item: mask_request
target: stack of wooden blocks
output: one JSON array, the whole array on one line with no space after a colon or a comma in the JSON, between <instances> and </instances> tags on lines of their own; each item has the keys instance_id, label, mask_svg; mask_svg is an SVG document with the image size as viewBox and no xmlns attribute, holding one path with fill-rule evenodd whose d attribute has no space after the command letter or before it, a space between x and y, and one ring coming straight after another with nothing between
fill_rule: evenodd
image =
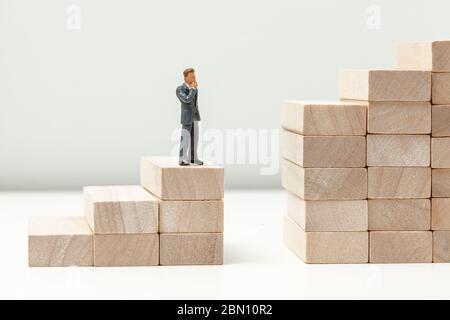
<instances>
[{"instance_id":1,"label":"stack of wooden blocks","mask_svg":"<svg viewBox=\"0 0 450 320\"><path fill-rule=\"evenodd\" d=\"M288 190L288 215L285 219L284 236L286 245L307 263L415 263L450 262L450 40L437 42L399 45L397 49L397 68L393 70L345 70L340 73L339 82L340 102L332 103L310 102L286 102L282 109L282 119L284 148L283 186Z\"/></svg>"},{"instance_id":2,"label":"stack of wooden blocks","mask_svg":"<svg viewBox=\"0 0 450 320\"><path fill-rule=\"evenodd\" d=\"M223 264L224 200L224 171L222 167L212 165L179 167L176 159L164 157L148 157L141 160L141 186L84 187L85 217L53 218L34 218L29 221L29 266L36 267L94 266L103 267L126 266L183 265L206 265Z\"/></svg>"}]
</instances>

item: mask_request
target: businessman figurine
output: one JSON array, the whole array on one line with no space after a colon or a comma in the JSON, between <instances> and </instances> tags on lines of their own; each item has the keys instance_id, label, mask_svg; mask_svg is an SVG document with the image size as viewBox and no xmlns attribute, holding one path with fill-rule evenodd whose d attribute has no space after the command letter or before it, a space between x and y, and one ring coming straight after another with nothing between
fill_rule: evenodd
<instances>
[{"instance_id":1,"label":"businessman figurine","mask_svg":"<svg viewBox=\"0 0 450 320\"><path fill-rule=\"evenodd\" d=\"M183 71L184 79L184 83L176 89L176 94L181 103L181 117L182 131L180 144L179 163L180 166L185 166L193 164L199 165L203 165L202 161L198 159L197 150L198 138L198 123L201 119L198 107L198 94L197 83L194 69L190 68Z\"/></svg>"}]
</instances>

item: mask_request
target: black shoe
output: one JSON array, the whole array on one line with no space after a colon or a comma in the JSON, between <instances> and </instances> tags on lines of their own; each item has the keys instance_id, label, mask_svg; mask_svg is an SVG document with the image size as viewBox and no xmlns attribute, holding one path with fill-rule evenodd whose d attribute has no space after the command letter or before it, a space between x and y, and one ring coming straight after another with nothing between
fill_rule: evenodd
<instances>
[{"instance_id":1,"label":"black shoe","mask_svg":"<svg viewBox=\"0 0 450 320\"><path fill-rule=\"evenodd\" d=\"M203 165L203 161L199 160L194 160L190 162L193 164L198 165Z\"/></svg>"},{"instance_id":2,"label":"black shoe","mask_svg":"<svg viewBox=\"0 0 450 320\"><path fill-rule=\"evenodd\" d=\"M189 166L190 164L190 163L183 161L179 161L179 165L182 166Z\"/></svg>"}]
</instances>

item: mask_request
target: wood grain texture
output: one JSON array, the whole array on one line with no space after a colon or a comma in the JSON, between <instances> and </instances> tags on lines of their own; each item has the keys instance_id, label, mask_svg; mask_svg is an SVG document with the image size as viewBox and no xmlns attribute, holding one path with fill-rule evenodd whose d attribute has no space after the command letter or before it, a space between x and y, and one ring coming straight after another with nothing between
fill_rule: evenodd
<instances>
[{"instance_id":1,"label":"wood grain texture","mask_svg":"<svg viewBox=\"0 0 450 320\"><path fill-rule=\"evenodd\" d=\"M431 231L375 231L370 233L370 263L431 263L432 259L433 243Z\"/></svg>"},{"instance_id":2,"label":"wood grain texture","mask_svg":"<svg viewBox=\"0 0 450 320\"><path fill-rule=\"evenodd\" d=\"M450 73L432 73L432 103L436 105L443 105L450 104Z\"/></svg>"},{"instance_id":3,"label":"wood grain texture","mask_svg":"<svg viewBox=\"0 0 450 320\"><path fill-rule=\"evenodd\" d=\"M450 168L450 138L432 138L431 144L431 151L432 149L431 158L431 164L432 168Z\"/></svg>"},{"instance_id":4,"label":"wood grain texture","mask_svg":"<svg viewBox=\"0 0 450 320\"><path fill-rule=\"evenodd\" d=\"M450 198L450 169L432 169L432 197L435 198Z\"/></svg>"},{"instance_id":5,"label":"wood grain texture","mask_svg":"<svg viewBox=\"0 0 450 320\"><path fill-rule=\"evenodd\" d=\"M32 218L29 220L28 235L28 258L30 267L52 267L93 266L93 240L91 231L86 221L80 217L65 217L63 218Z\"/></svg>"},{"instance_id":6,"label":"wood grain texture","mask_svg":"<svg viewBox=\"0 0 450 320\"><path fill-rule=\"evenodd\" d=\"M364 104L352 102L332 102L310 101L287 101L282 105L281 114L282 127L287 130L301 134L305 136L339 136L343 135L348 136L364 136L366 133L366 107Z\"/></svg>"},{"instance_id":7,"label":"wood grain texture","mask_svg":"<svg viewBox=\"0 0 450 320\"><path fill-rule=\"evenodd\" d=\"M101 187L84 187L85 214L86 218L94 233L101 234L136 233L158 233L158 199L139 186L105 186Z\"/></svg>"},{"instance_id":8,"label":"wood grain texture","mask_svg":"<svg viewBox=\"0 0 450 320\"><path fill-rule=\"evenodd\" d=\"M415 167L426 167L430 166L430 158L431 142L429 135L367 135L367 165L373 167L377 166L408 167L410 166Z\"/></svg>"},{"instance_id":9,"label":"wood grain texture","mask_svg":"<svg viewBox=\"0 0 450 320\"><path fill-rule=\"evenodd\" d=\"M432 105L432 137L450 137L450 105Z\"/></svg>"},{"instance_id":10,"label":"wood grain texture","mask_svg":"<svg viewBox=\"0 0 450 320\"><path fill-rule=\"evenodd\" d=\"M187 166L183 167L178 165L178 159L167 157L146 157L141 160L141 185L150 192L163 200L219 200L223 198L224 194L224 168L216 165L208 164L201 166Z\"/></svg>"},{"instance_id":11,"label":"wood grain texture","mask_svg":"<svg viewBox=\"0 0 450 320\"><path fill-rule=\"evenodd\" d=\"M436 72L450 72L450 41L432 41L434 42L411 43L400 44L396 48L396 68L404 70L424 70Z\"/></svg>"},{"instance_id":12,"label":"wood grain texture","mask_svg":"<svg viewBox=\"0 0 450 320\"><path fill-rule=\"evenodd\" d=\"M450 231L450 198L434 198L430 201L432 201L432 230L446 231Z\"/></svg>"},{"instance_id":13,"label":"wood grain texture","mask_svg":"<svg viewBox=\"0 0 450 320\"><path fill-rule=\"evenodd\" d=\"M360 264L368 262L368 232L306 232L289 217L285 217L283 235L285 245L294 253L306 263L313 264Z\"/></svg>"},{"instance_id":14,"label":"wood grain texture","mask_svg":"<svg viewBox=\"0 0 450 320\"><path fill-rule=\"evenodd\" d=\"M433 234L433 262L436 263L450 263L450 231L434 231Z\"/></svg>"},{"instance_id":15,"label":"wood grain texture","mask_svg":"<svg viewBox=\"0 0 450 320\"><path fill-rule=\"evenodd\" d=\"M180 265L223 265L223 233L179 233L177 234L161 234L160 261L161 265L169 266Z\"/></svg>"},{"instance_id":16,"label":"wood grain texture","mask_svg":"<svg viewBox=\"0 0 450 320\"><path fill-rule=\"evenodd\" d=\"M368 170L368 195L369 199L395 199L430 198L431 196L431 168L425 167L370 167Z\"/></svg>"},{"instance_id":17,"label":"wood grain texture","mask_svg":"<svg viewBox=\"0 0 450 320\"><path fill-rule=\"evenodd\" d=\"M282 177L282 184L285 189L305 200L362 200L367 199L367 169L363 168L303 168L287 160L283 160Z\"/></svg>"},{"instance_id":18,"label":"wood grain texture","mask_svg":"<svg viewBox=\"0 0 450 320\"><path fill-rule=\"evenodd\" d=\"M288 160L302 167L309 168L347 168L366 167L366 138L362 136L304 136L284 130L282 133L283 143L283 157Z\"/></svg>"},{"instance_id":19,"label":"wood grain texture","mask_svg":"<svg viewBox=\"0 0 450 320\"><path fill-rule=\"evenodd\" d=\"M369 200L368 205L369 227L370 231L430 231L431 211L430 199L389 199L387 200Z\"/></svg>"},{"instance_id":20,"label":"wood grain texture","mask_svg":"<svg viewBox=\"0 0 450 320\"><path fill-rule=\"evenodd\" d=\"M424 42L422 43L408 43L400 44L396 46L396 68L402 70L415 70L436 71L433 68L433 50L431 42Z\"/></svg>"},{"instance_id":21,"label":"wood grain texture","mask_svg":"<svg viewBox=\"0 0 450 320\"><path fill-rule=\"evenodd\" d=\"M308 232L346 232L368 231L368 208L366 200L342 201L306 201L288 192L288 216L300 226L304 230Z\"/></svg>"},{"instance_id":22,"label":"wood grain texture","mask_svg":"<svg viewBox=\"0 0 450 320\"><path fill-rule=\"evenodd\" d=\"M429 102L431 99L431 72L425 71L382 70L342 70L339 75L339 93L341 99L345 99L371 101L392 101L415 102Z\"/></svg>"},{"instance_id":23,"label":"wood grain texture","mask_svg":"<svg viewBox=\"0 0 450 320\"><path fill-rule=\"evenodd\" d=\"M159 265L159 234L148 234L140 233L138 234L126 234L94 235L94 265L98 267L151 266Z\"/></svg>"},{"instance_id":24,"label":"wood grain texture","mask_svg":"<svg viewBox=\"0 0 450 320\"><path fill-rule=\"evenodd\" d=\"M224 232L224 204L223 200L213 200L209 201L161 201L160 206L160 233L220 233Z\"/></svg>"},{"instance_id":25,"label":"wood grain texture","mask_svg":"<svg viewBox=\"0 0 450 320\"><path fill-rule=\"evenodd\" d=\"M430 134L431 132L432 111L430 102L368 102L368 133L377 134Z\"/></svg>"}]
</instances>

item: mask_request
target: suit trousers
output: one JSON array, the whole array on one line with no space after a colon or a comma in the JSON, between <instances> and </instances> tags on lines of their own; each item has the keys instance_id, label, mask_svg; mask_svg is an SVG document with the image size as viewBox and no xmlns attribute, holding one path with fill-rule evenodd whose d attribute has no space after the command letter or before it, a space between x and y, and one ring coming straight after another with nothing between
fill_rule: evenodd
<instances>
[{"instance_id":1,"label":"suit trousers","mask_svg":"<svg viewBox=\"0 0 450 320\"><path fill-rule=\"evenodd\" d=\"M179 160L186 162L190 162L198 160L197 150L199 137L199 127L197 121L193 121L192 123L188 124L183 124L182 129L180 145Z\"/></svg>"}]
</instances>

